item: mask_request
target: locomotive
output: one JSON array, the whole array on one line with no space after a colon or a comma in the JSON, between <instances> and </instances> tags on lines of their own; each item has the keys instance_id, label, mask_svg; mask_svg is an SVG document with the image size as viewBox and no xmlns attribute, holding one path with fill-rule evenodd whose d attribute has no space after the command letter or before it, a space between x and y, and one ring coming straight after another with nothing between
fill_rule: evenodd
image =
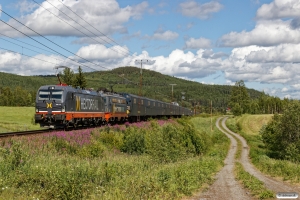
<instances>
[{"instance_id":1,"label":"locomotive","mask_svg":"<svg viewBox=\"0 0 300 200\"><path fill-rule=\"evenodd\" d=\"M58 85L49 85L41 86L37 92L36 99L36 105L35 122L39 124L42 127L46 127L54 129L59 128L63 128L83 126L98 126L106 124L122 123L127 121L134 122L148 119L149 118L172 117L191 116L193 113L190 109L182 107L174 103L168 103L131 94L125 93L116 93L100 91L95 91L76 88L62 84Z\"/></svg>"}]
</instances>

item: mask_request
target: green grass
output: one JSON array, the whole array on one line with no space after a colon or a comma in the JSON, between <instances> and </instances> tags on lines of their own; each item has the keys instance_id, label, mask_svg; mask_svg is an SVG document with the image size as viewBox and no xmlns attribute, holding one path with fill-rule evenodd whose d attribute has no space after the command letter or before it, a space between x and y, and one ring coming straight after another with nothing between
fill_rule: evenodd
<instances>
[{"instance_id":1,"label":"green grass","mask_svg":"<svg viewBox=\"0 0 300 200\"><path fill-rule=\"evenodd\" d=\"M40 129L39 125L36 125L32 124L35 112L35 108L33 107L8 107L0 106L0 133L7 132L18 131L35 130Z\"/></svg>"},{"instance_id":2,"label":"green grass","mask_svg":"<svg viewBox=\"0 0 300 200\"><path fill-rule=\"evenodd\" d=\"M140 127L127 129L125 125L113 127L105 127L93 130L86 130L74 132L54 132L47 135L38 135L3 139L0 144L0 199L137 199L180 199L185 196L190 196L204 185L212 183L214 174L223 166L223 161L226 156L229 146L229 142L224 135L217 130L210 132L210 118L197 118L182 120L178 123L167 125L155 125L156 121L150 122L151 126L142 128L141 123L136 124ZM181 149L185 152L175 156L177 148ZM134 145L128 148L131 141ZM153 150L160 151L159 155ZM198 147L200 151L198 155L197 151ZM175 147L166 146L171 144ZM160 144L161 148L156 149ZM164 140L159 139L164 136ZM169 155L171 159L166 159Z\"/></svg>"},{"instance_id":3,"label":"green grass","mask_svg":"<svg viewBox=\"0 0 300 200\"><path fill-rule=\"evenodd\" d=\"M249 153L252 163L262 172L271 176L278 178L282 180L287 180L296 183L300 183L300 165L286 160L281 160L273 159L267 156L267 152L263 142L262 141L261 135L257 134L252 134L244 131L243 127L246 121L251 121L253 116L253 119L259 119L254 115L242 115L244 116L239 117L231 118L227 120L226 125L234 132L238 133L246 139L248 144L250 147L250 153ZM254 121L258 124L263 125L260 121Z\"/></svg>"},{"instance_id":4,"label":"green grass","mask_svg":"<svg viewBox=\"0 0 300 200\"><path fill-rule=\"evenodd\" d=\"M267 199L275 197L275 194L271 191L266 188L262 182L252 175L245 171L244 167L243 167L239 161L238 161L236 162L235 163L235 172L237 179L241 181L245 188L248 188L251 194L257 198L262 199ZM235 157L236 160L240 160L242 151L242 144L241 142L236 136L232 135L230 135L234 137L237 142L237 151ZM220 127L222 127L221 124L221 120L220 123Z\"/></svg>"},{"instance_id":5,"label":"green grass","mask_svg":"<svg viewBox=\"0 0 300 200\"><path fill-rule=\"evenodd\" d=\"M251 193L251 194L260 199L267 199L274 198L275 196L275 194L271 191L265 188L264 183L262 182L252 175L245 171L241 163L237 162L235 164L235 170L237 179L241 181L245 187L249 189Z\"/></svg>"}]
</instances>

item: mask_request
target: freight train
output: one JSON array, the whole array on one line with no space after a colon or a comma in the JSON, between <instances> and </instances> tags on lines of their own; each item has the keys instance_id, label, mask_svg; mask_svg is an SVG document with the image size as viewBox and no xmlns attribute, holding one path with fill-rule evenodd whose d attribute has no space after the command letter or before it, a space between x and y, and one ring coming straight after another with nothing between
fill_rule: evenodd
<instances>
[{"instance_id":1,"label":"freight train","mask_svg":"<svg viewBox=\"0 0 300 200\"><path fill-rule=\"evenodd\" d=\"M151 118L191 116L194 113L189 108L182 107L175 103L168 103L131 94L125 93L116 93L100 91L96 91L81 89L61 84L59 85L51 85L41 86L37 92L36 101L35 123L39 123L41 127L55 128L63 128L83 126L98 126L106 124L123 123L127 121L134 122L144 120Z\"/></svg>"}]
</instances>

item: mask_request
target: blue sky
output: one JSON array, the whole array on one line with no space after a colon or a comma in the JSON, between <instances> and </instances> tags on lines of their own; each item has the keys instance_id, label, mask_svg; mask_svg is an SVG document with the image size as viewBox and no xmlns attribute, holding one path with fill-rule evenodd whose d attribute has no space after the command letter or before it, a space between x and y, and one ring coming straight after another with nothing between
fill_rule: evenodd
<instances>
[{"instance_id":1,"label":"blue sky","mask_svg":"<svg viewBox=\"0 0 300 200\"><path fill-rule=\"evenodd\" d=\"M240 1L224 0L215 1L203 0L154 0L150 1L130 0L3 0L0 3L0 67L0 71L10 73L25 75L54 74L54 67L60 65L69 66L76 72L78 65L82 66L84 71L107 70L123 66L140 66L134 61L143 59L153 61L146 63L143 67L160 73L209 84L231 85L240 80L244 80L247 87L263 91L273 96L300 99L300 43L300 0L244 0ZM26 27L13 20L15 19L23 23Z\"/></svg>"}]
</instances>

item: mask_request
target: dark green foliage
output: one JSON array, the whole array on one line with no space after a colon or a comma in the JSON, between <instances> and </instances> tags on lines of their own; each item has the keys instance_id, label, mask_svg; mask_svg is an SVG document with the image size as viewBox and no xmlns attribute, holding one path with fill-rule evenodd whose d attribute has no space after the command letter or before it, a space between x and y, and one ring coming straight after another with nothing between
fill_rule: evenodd
<instances>
[{"instance_id":1,"label":"dark green foliage","mask_svg":"<svg viewBox=\"0 0 300 200\"><path fill-rule=\"evenodd\" d=\"M236 82L234 87L232 89L229 104L232 108L232 110L233 114L237 116L245 113L248 112L249 108L250 101L250 97L246 88L243 80L241 80Z\"/></svg>"},{"instance_id":2,"label":"dark green foliage","mask_svg":"<svg viewBox=\"0 0 300 200\"><path fill-rule=\"evenodd\" d=\"M68 85L73 85L75 80L73 79L75 78L74 73L70 68L65 68L63 71L63 73L61 73L61 77L63 81L63 83L67 84Z\"/></svg>"},{"instance_id":3,"label":"dark green foliage","mask_svg":"<svg viewBox=\"0 0 300 200\"><path fill-rule=\"evenodd\" d=\"M137 154L139 155L146 152L146 145L145 136L146 132L145 129L141 129L134 127L128 127L124 133L124 142L122 148L121 146L121 150L127 153L132 154Z\"/></svg>"},{"instance_id":4,"label":"dark green foliage","mask_svg":"<svg viewBox=\"0 0 300 200\"><path fill-rule=\"evenodd\" d=\"M78 74L76 74L73 84L74 84L74 87L86 88L87 86L87 81L84 75L81 67L79 65L78 70Z\"/></svg>"},{"instance_id":5,"label":"dark green foliage","mask_svg":"<svg viewBox=\"0 0 300 200\"><path fill-rule=\"evenodd\" d=\"M299 162L300 160L300 105L299 101L291 101L285 108L282 115L275 115L272 121L268 125L264 127L261 131L262 138L266 146L269 151L270 156L275 158L286 159L297 162Z\"/></svg>"},{"instance_id":6,"label":"dark green foliage","mask_svg":"<svg viewBox=\"0 0 300 200\"><path fill-rule=\"evenodd\" d=\"M201 133L197 132L192 124L186 120L182 119L179 124L169 124L160 126L154 121L151 122L151 128L146 129L142 128L131 127L126 129L124 133L123 144L121 150L127 153L141 155L139 154L147 153L152 157L159 162L175 162L186 157L199 155L204 153L209 149L210 140L206 133Z\"/></svg>"},{"instance_id":7,"label":"dark green foliage","mask_svg":"<svg viewBox=\"0 0 300 200\"><path fill-rule=\"evenodd\" d=\"M0 87L0 106L33 106L35 101L35 92L24 90L22 87L18 86L16 88L12 89L8 87Z\"/></svg>"}]
</instances>

